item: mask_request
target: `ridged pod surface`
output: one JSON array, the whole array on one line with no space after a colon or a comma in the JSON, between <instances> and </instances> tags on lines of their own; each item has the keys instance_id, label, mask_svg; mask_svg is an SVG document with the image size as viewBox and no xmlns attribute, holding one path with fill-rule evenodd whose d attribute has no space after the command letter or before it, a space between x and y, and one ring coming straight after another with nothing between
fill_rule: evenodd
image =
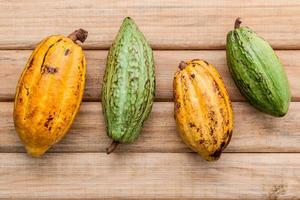
<instances>
[{"instance_id":1,"label":"ridged pod surface","mask_svg":"<svg viewBox=\"0 0 300 200\"><path fill-rule=\"evenodd\" d=\"M103 111L106 121L108 135L114 141L111 147L107 149L107 154L113 151L118 143L131 143L136 140L140 133L143 126L144 122L148 117L151 111L155 93L155 79L153 55L152 50L145 38L131 18L127 17L124 20L117 36L109 52L107 60L106 68L103 80L102 93L102 101Z\"/></svg>"},{"instance_id":2,"label":"ridged pod surface","mask_svg":"<svg viewBox=\"0 0 300 200\"><path fill-rule=\"evenodd\" d=\"M287 77L283 67L279 59L269 44L250 29L246 27L240 27L240 19L238 18L236 22L235 29L229 32L227 36L227 63L232 76L241 93L244 95L253 106L262 111L271 115L278 117L284 116L288 111L291 96Z\"/></svg>"},{"instance_id":3,"label":"ridged pod surface","mask_svg":"<svg viewBox=\"0 0 300 200\"><path fill-rule=\"evenodd\" d=\"M85 82L86 66L85 57L81 47L74 42L77 40L84 41L87 36L87 31L80 29L66 37L62 35L56 35L48 37L40 42L32 53L19 80L16 91L14 110L13 114L15 127L28 153L32 156L40 156L54 144L58 142L65 135L73 121L79 109L83 94Z\"/></svg>"},{"instance_id":4,"label":"ridged pod surface","mask_svg":"<svg viewBox=\"0 0 300 200\"><path fill-rule=\"evenodd\" d=\"M175 74L173 83L174 95L174 99L175 103L174 108L175 119L179 133L185 144L198 153L207 161L218 160L222 152L226 147L230 141L232 135L233 123L233 114L231 102L221 77L213 65L207 63L206 61L196 59L186 63L181 61L178 71Z\"/></svg>"}]
</instances>

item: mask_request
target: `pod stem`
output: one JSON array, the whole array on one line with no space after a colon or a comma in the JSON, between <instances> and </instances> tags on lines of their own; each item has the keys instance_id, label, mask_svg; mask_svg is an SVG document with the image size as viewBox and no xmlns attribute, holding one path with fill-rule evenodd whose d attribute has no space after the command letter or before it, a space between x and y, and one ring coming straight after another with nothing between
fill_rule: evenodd
<instances>
[{"instance_id":1,"label":"pod stem","mask_svg":"<svg viewBox=\"0 0 300 200\"><path fill-rule=\"evenodd\" d=\"M240 26L242 22L240 17L236 18L234 26L235 29L240 28Z\"/></svg>"},{"instance_id":2,"label":"pod stem","mask_svg":"<svg viewBox=\"0 0 300 200\"><path fill-rule=\"evenodd\" d=\"M109 154L113 152L117 147L119 143L120 142L115 141L114 140L108 148L106 148L106 153Z\"/></svg>"},{"instance_id":3,"label":"pod stem","mask_svg":"<svg viewBox=\"0 0 300 200\"><path fill-rule=\"evenodd\" d=\"M88 35L88 32L82 29L77 29L79 30L76 30L69 35L68 38L69 38L73 41L76 42L78 40L82 42L83 43L86 39Z\"/></svg>"},{"instance_id":4,"label":"pod stem","mask_svg":"<svg viewBox=\"0 0 300 200\"><path fill-rule=\"evenodd\" d=\"M178 67L179 67L180 70L183 70L187 65L187 63L183 61L181 61Z\"/></svg>"}]
</instances>

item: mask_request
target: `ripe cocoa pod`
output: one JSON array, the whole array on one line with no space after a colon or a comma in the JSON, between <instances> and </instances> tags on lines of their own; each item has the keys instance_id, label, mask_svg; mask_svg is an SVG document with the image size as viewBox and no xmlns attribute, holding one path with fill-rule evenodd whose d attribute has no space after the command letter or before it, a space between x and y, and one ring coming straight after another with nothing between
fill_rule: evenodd
<instances>
[{"instance_id":1,"label":"ripe cocoa pod","mask_svg":"<svg viewBox=\"0 0 300 200\"><path fill-rule=\"evenodd\" d=\"M106 122L108 136L113 139L112 145L107 149L107 153L111 153L116 147L118 143L132 143L137 139L143 126L144 122L148 117L151 111L155 92L155 80L153 54L151 49L144 36L140 31L137 26L131 18L127 17L124 20L117 36L113 44L110 49L107 60L106 68L103 80L102 93L102 103L103 111Z\"/></svg>"},{"instance_id":2,"label":"ripe cocoa pod","mask_svg":"<svg viewBox=\"0 0 300 200\"><path fill-rule=\"evenodd\" d=\"M20 78L17 86L13 113L15 128L28 153L32 156L40 156L54 144L61 140L67 132L73 121L79 109L83 94L85 82L86 66L85 57L81 47L74 42L78 39L83 43L87 36L87 31L80 29L66 37L62 35L56 35L50 36L41 41L34 50L31 55Z\"/></svg>"},{"instance_id":3,"label":"ripe cocoa pod","mask_svg":"<svg viewBox=\"0 0 300 200\"><path fill-rule=\"evenodd\" d=\"M186 144L193 150L202 156L205 160L209 161L218 160L222 152L226 147L230 141L232 135L233 123L233 114L231 102L224 84L220 75L213 65L209 64L203 60L196 59L188 62L181 62L178 70L175 74L173 83L174 95L174 107L175 119L179 133L185 144Z\"/></svg>"},{"instance_id":4,"label":"ripe cocoa pod","mask_svg":"<svg viewBox=\"0 0 300 200\"><path fill-rule=\"evenodd\" d=\"M227 63L232 76L237 86L245 98L256 108L263 112L278 117L284 116L288 111L289 105L291 98L290 90L288 80L282 64L269 44L250 29L246 27L240 27L241 20L238 18L235 23L235 29L229 32L227 36L227 43L226 47L227 59Z\"/></svg>"}]
</instances>

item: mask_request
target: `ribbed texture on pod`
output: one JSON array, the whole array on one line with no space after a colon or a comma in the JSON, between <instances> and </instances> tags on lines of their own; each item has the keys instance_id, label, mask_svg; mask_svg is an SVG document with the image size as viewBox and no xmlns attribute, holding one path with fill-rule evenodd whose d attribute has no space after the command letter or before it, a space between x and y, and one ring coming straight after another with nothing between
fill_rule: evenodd
<instances>
[{"instance_id":1,"label":"ribbed texture on pod","mask_svg":"<svg viewBox=\"0 0 300 200\"><path fill-rule=\"evenodd\" d=\"M188 61L187 63L181 62L178 70L175 74L173 83L174 95L174 99L175 103L174 108L175 118L178 130L183 141L192 149L200 154L206 161L218 160L222 152L226 147L231 139L233 126L233 114L231 102L223 82L217 70L210 64L202 60L197 60Z\"/></svg>"},{"instance_id":2,"label":"ribbed texture on pod","mask_svg":"<svg viewBox=\"0 0 300 200\"><path fill-rule=\"evenodd\" d=\"M55 35L47 38L40 42L31 55L19 80L16 91L14 110L14 122L16 130L25 146L28 153L33 156L40 156L65 135L73 121L79 109L83 94L85 82L86 66L86 61L82 49L70 39L61 35ZM84 33L86 39L87 32L79 29L80 34Z\"/></svg>"},{"instance_id":3,"label":"ribbed texture on pod","mask_svg":"<svg viewBox=\"0 0 300 200\"><path fill-rule=\"evenodd\" d=\"M106 68L103 80L102 93L102 105L107 127L107 133L110 138L117 142L124 143L131 143L139 136L144 122L148 117L152 107L155 91L155 80L153 54L151 48L143 35L139 30L137 26L130 17L125 18L117 36L109 52L107 60Z\"/></svg>"},{"instance_id":4,"label":"ribbed texture on pod","mask_svg":"<svg viewBox=\"0 0 300 200\"><path fill-rule=\"evenodd\" d=\"M271 115L278 117L284 116L288 110L291 97L289 86L286 74L282 65L279 59L269 44L249 28L243 27L241 28L237 28L227 34L227 61L229 69L234 80L241 93L244 95L253 106L262 111Z\"/></svg>"}]
</instances>

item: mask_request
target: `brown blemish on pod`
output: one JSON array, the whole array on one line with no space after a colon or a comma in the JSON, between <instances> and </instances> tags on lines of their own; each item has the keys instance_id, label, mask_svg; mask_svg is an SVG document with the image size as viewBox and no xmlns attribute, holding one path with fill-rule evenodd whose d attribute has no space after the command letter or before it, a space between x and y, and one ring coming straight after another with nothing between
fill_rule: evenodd
<instances>
[{"instance_id":1,"label":"brown blemish on pod","mask_svg":"<svg viewBox=\"0 0 300 200\"><path fill-rule=\"evenodd\" d=\"M195 124L190 122L189 125L192 129L193 128L197 126Z\"/></svg>"},{"instance_id":2,"label":"brown blemish on pod","mask_svg":"<svg viewBox=\"0 0 300 200\"><path fill-rule=\"evenodd\" d=\"M42 74L54 74L58 72L58 69L54 67L48 65L44 65L46 66L43 68Z\"/></svg>"},{"instance_id":3,"label":"brown blemish on pod","mask_svg":"<svg viewBox=\"0 0 300 200\"><path fill-rule=\"evenodd\" d=\"M64 55L67 56L70 54L70 49L66 49Z\"/></svg>"},{"instance_id":4,"label":"brown blemish on pod","mask_svg":"<svg viewBox=\"0 0 300 200\"><path fill-rule=\"evenodd\" d=\"M54 118L52 115L49 115L49 116L44 124L45 127L48 128L50 123ZM50 128L50 130L51 130L51 129Z\"/></svg>"}]
</instances>

